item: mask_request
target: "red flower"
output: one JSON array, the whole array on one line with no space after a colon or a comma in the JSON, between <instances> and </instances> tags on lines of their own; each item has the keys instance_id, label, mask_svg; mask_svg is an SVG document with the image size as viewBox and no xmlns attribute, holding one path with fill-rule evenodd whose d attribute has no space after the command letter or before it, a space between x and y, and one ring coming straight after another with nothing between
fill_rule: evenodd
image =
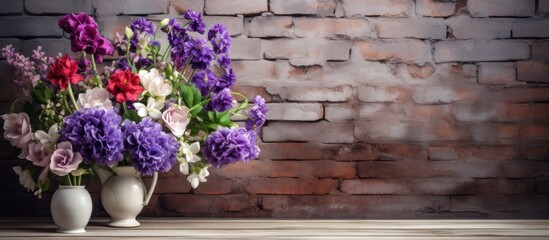
<instances>
[{"instance_id":1,"label":"red flower","mask_svg":"<svg viewBox=\"0 0 549 240\"><path fill-rule=\"evenodd\" d=\"M77 74L78 68L78 64L76 60L69 59L68 55L65 56L56 60L48 73L47 79L54 85L58 86L63 90L67 88L70 83L76 84L84 78L81 75Z\"/></svg>"},{"instance_id":2,"label":"red flower","mask_svg":"<svg viewBox=\"0 0 549 240\"><path fill-rule=\"evenodd\" d=\"M117 69L114 74L111 75L108 83L106 88L108 92L114 95L117 102L126 102L127 100L134 101L138 101L138 96L144 89L140 84L140 80L138 75L133 73L128 69L124 71Z\"/></svg>"}]
</instances>

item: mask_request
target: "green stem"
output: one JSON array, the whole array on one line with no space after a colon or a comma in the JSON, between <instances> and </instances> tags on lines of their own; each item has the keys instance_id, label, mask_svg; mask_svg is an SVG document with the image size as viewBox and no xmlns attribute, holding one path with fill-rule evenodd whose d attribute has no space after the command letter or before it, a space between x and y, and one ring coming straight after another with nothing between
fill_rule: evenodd
<instances>
[{"instance_id":1,"label":"green stem","mask_svg":"<svg viewBox=\"0 0 549 240\"><path fill-rule=\"evenodd\" d=\"M71 113L73 112L68 103L66 93L63 97L62 95L62 99L65 106L68 112Z\"/></svg>"},{"instance_id":2,"label":"green stem","mask_svg":"<svg viewBox=\"0 0 549 240\"><path fill-rule=\"evenodd\" d=\"M67 180L65 182L67 183L68 181L68 185L71 186L73 185L71 179L70 174L67 174L65 178Z\"/></svg>"},{"instance_id":3,"label":"green stem","mask_svg":"<svg viewBox=\"0 0 549 240\"><path fill-rule=\"evenodd\" d=\"M68 89L68 93L73 104L76 110L79 110L79 108L74 97L74 94L72 90L71 84L69 82Z\"/></svg>"},{"instance_id":4,"label":"green stem","mask_svg":"<svg viewBox=\"0 0 549 240\"><path fill-rule=\"evenodd\" d=\"M102 87L102 85L98 76L97 68L94 55L92 53L91 55L92 69L94 73L94 75L93 79L97 87Z\"/></svg>"},{"instance_id":5,"label":"green stem","mask_svg":"<svg viewBox=\"0 0 549 240\"><path fill-rule=\"evenodd\" d=\"M164 61L166 58L168 51L171 50L171 46L168 46L164 52L164 54L162 56L161 61Z\"/></svg>"}]
</instances>

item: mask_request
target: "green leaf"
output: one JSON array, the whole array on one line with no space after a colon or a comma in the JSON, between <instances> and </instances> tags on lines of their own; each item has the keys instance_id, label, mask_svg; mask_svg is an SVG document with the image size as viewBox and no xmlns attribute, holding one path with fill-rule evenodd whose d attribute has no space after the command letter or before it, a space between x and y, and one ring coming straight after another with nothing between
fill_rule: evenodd
<instances>
[{"instance_id":1,"label":"green leaf","mask_svg":"<svg viewBox=\"0 0 549 240\"><path fill-rule=\"evenodd\" d=\"M141 121L142 118L138 115L136 111L130 110L128 110L124 112L124 115L125 119L128 119L137 123Z\"/></svg>"},{"instance_id":2,"label":"green leaf","mask_svg":"<svg viewBox=\"0 0 549 240\"><path fill-rule=\"evenodd\" d=\"M183 83L181 83L180 86L182 98L184 102L187 107L192 108L194 105L194 96L193 91L190 87Z\"/></svg>"},{"instance_id":3,"label":"green leaf","mask_svg":"<svg viewBox=\"0 0 549 240\"><path fill-rule=\"evenodd\" d=\"M200 112L203 108L204 107L200 105L200 106L195 107L190 113L192 118L196 117Z\"/></svg>"},{"instance_id":4,"label":"green leaf","mask_svg":"<svg viewBox=\"0 0 549 240\"><path fill-rule=\"evenodd\" d=\"M53 91L52 93L51 89L46 87L45 89L44 87L44 95L46 100L50 100L52 98L53 94Z\"/></svg>"},{"instance_id":5,"label":"green leaf","mask_svg":"<svg viewBox=\"0 0 549 240\"><path fill-rule=\"evenodd\" d=\"M45 98L43 89L41 89L38 87L34 88L33 88L31 92L31 95L34 101L41 103L46 103L46 98Z\"/></svg>"},{"instance_id":6,"label":"green leaf","mask_svg":"<svg viewBox=\"0 0 549 240\"><path fill-rule=\"evenodd\" d=\"M201 100L202 98L200 91L194 86L192 86L190 87L193 93L193 106L198 104L202 102Z\"/></svg>"},{"instance_id":7,"label":"green leaf","mask_svg":"<svg viewBox=\"0 0 549 240\"><path fill-rule=\"evenodd\" d=\"M216 113L214 112L210 112L212 111L208 112L207 111L208 117L212 122L216 122L217 118L216 120Z\"/></svg>"}]
</instances>

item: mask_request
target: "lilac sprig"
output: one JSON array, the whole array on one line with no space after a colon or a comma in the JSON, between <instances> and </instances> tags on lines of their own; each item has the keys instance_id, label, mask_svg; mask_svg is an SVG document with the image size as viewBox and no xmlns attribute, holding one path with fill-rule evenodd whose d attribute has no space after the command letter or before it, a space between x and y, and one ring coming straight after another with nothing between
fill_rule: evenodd
<instances>
[{"instance_id":1,"label":"lilac sprig","mask_svg":"<svg viewBox=\"0 0 549 240\"><path fill-rule=\"evenodd\" d=\"M253 99L253 101L255 105L249 109L248 114L248 118L246 121L246 129L249 130L255 129L257 132L265 123L266 119L266 115L268 111L268 109L265 104L265 99L258 95Z\"/></svg>"},{"instance_id":2,"label":"lilac sprig","mask_svg":"<svg viewBox=\"0 0 549 240\"><path fill-rule=\"evenodd\" d=\"M257 137L257 133L254 131L249 131L243 128L226 128L220 127L206 138L205 143L202 149L202 152L207 161L214 166L219 167L228 164L240 161L246 162L257 158L260 152L259 147L255 144Z\"/></svg>"},{"instance_id":3,"label":"lilac sprig","mask_svg":"<svg viewBox=\"0 0 549 240\"><path fill-rule=\"evenodd\" d=\"M33 50L33 54L31 58L25 56L16 52L12 45L8 45L1 49L2 57L5 58L8 64L15 68L15 74L16 78L13 82L22 90L23 95L28 96L31 88L36 86L40 81L41 78L45 80L51 64L53 63L54 59L50 57L46 57L41 46L38 46L36 50Z\"/></svg>"}]
</instances>

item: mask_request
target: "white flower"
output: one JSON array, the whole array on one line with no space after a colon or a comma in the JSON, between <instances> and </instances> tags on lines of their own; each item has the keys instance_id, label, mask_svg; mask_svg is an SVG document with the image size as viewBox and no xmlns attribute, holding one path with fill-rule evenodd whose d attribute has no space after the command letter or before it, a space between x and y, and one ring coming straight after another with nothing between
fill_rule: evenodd
<instances>
[{"instance_id":1,"label":"white flower","mask_svg":"<svg viewBox=\"0 0 549 240\"><path fill-rule=\"evenodd\" d=\"M36 183L35 182L32 178L31 174L29 170L24 170L24 172L20 166L16 166L12 168L19 177L19 181L21 185L29 191L34 191L36 187Z\"/></svg>"},{"instance_id":2,"label":"white flower","mask_svg":"<svg viewBox=\"0 0 549 240\"><path fill-rule=\"evenodd\" d=\"M206 177L209 176L209 173L207 169L211 165L205 165L201 170L199 174L194 173L194 172L189 175L187 179L190 183L194 190L195 189L198 187L198 186L200 182L207 182Z\"/></svg>"},{"instance_id":3,"label":"white flower","mask_svg":"<svg viewBox=\"0 0 549 240\"><path fill-rule=\"evenodd\" d=\"M59 134L58 126L59 125L56 124L52 125L47 134L45 131L41 130L36 131L34 135L35 138L40 141L40 142L43 146L47 146L53 149L53 147L56 143L60 135Z\"/></svg>"},{"instance_id":4,"label":"white flower","mask_svg":"<svg viewBox=\"0 0 549 240\"><path fill-rule=\"evenodd\" d=\"M180 170L183 174L188 175L189 173L189 163L194 163L200 161L200 157L197 156L200 150L200 146L198 142L193 143L190 145L184 142L182 142L180 146L180 154L184 155L182 157L181 155L178 159L180 163Z\"/></svg>"},{"instance_id":5,"label":"white flower","mask_svg":"<svg viewBox=\"0 0 549 240\"><path fill-rule=\"evenodd\" d=\"M157 69L153 68L148 72L145 70L139 70L139 76L141 83L146 91L142 93L144 94L148 92L158 99L162 100L172 92L172 86L168 83L166 83L164 79L160 74Z\"/></svg>"},{"instance_id":6,"label":"white flower","mask_svg":"<svg viewBox=\"0 0 549 240\"><path fill-rule=\"evenodd\" d=\"M163 112L162 117L165 124L171 131L174 136L179 137L183 136L186 130L186 128L190 121L189 114L190 109L185 106L179 106L173 103L168 109Z\"/></svg>"},{"instance_id":7,"label":"white flower","mask_svg":"<svg viewBox=\"0 0 549 240\"><path fill-rule=\"evenodd\" d=\"M80 109L83 108L91 108L99 106L104 108L107 109L111 109L113 108L109 93L106 89L102 88L95 88L91 89L88 89L85 93L81 93L78 95L78 99L77 104Z\"/></svg>"},{"instance_id":8,"label":"white flower","mask_svg":"<svg viewBox=\"0 0 549 240\"><path fill-rule=\"evenodd\" d=\"M156 120L161 118L162 117L162 113L160 110L163 108L164 104L163 102L156 102L154 98L150 97L149 96L146 107L143 103L137 102L133 104L137 111L139 116L142 117L150 116L152 119Z\"/></svg>"}]
</instances>

